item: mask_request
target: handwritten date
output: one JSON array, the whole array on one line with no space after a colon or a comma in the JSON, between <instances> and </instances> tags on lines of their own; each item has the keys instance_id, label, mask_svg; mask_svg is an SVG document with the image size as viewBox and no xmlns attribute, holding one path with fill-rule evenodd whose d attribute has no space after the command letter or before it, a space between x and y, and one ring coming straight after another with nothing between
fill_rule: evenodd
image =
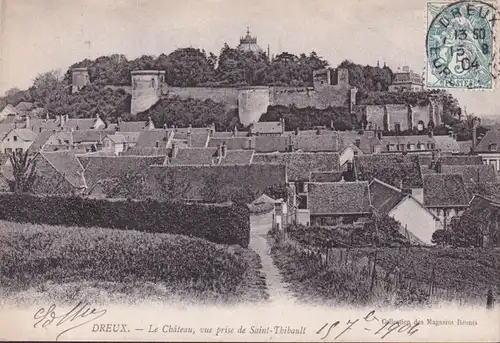
<instances>
[{"instance_id":1,"label":"handwritten date","mask_svg":"<svg viewBox=\"0 0 500 343\"><path fill-rule=\"evenodd\" d=\"M324 340L332 336L335 341L348 331L360 326L358 323L365 323L364 331L372 331L368 323L375 323L376 327L375 335L379 335L381 339L385 338L393 332L408 334L406 335L411 336L420 330L418 329L419 323L412 324L408 323L390 322L381 323L381 322L375 315L375 311L371 310L362 320L358 319L354 320L348 319L345 325L338 320L332 323L325 323L315 334L322 335L320 339ZM333 333L337 335L333 337Z\"/></svg>"}]
</instances>

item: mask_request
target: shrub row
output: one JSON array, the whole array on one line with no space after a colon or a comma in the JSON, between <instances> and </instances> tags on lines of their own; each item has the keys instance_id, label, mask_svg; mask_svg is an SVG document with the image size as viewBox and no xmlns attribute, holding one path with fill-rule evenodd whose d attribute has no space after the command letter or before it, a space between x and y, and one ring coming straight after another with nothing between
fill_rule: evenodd
<instances>
[{"instance_id":1,"label":"shrub row","mask_svg":"<svg viewBox=\"0 0 500 343\"><path fill-rule=\"evenodd\" d=\"M164 285L172 295L183 294L201 299L212 298L223 300L237 300L248 292L245 277L253 267L241 253L242 248L228 249L227 246L215 244L202 239L166 234L153 234L134 231L110 230L98 228L81 228L54 226L44 226L36 224L23 224L0 221L0 247L2 263L0 265L0 287L9 290L19 291L48 282L61 285L68 282L116 282L132 288L134 284L152 282Z\"/></svg>"},{"instance_id":2,"label":"shrub row","mask_svg":"<svg viewBox=\"0 0 500 343\"><path fill-rule=\"evenodd\" d=\"M232 245L236 244L247 248L249 241L250 225L248 208L244 205L231 204L224 205L189 204L181 202L162 202L154 200L146 200L142 201L95 199L76 197L47 196L45 197L26 194L20 195L9 193L0 193L0 220L70 226L99 227L128 230L134 230L157 233L170 233L203 238L216 243Z\"/></svg>"}]
</instances>

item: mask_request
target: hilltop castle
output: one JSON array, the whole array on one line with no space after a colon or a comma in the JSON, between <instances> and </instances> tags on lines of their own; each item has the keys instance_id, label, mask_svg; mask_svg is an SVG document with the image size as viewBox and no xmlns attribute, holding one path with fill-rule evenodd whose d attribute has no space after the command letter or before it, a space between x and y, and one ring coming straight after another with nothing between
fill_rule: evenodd
<instances>
[{"instance_id":1,"label":"hilltop castle","mask_svg":"<svg viewBox=\"0 0 500 343\"><path fill-rule=\"evenodd\" d=\"M382 128L382 123L389 123L388 130L395 129L390 123L394 123L399 129L411 128L415 118L408 118L410 114L403 114L405 110L392 113L386 109L381 113L383 118L385 113L385 121L378 112L372 115L370 108L359 109L356 103L356 97L358 89L349 84L349 71L344 68L333 69L329 68L313 71L313 87L269 86L219 87L175 87L167 84L165 80L165 71L159 70L136 70L131 72L131 85L122 87L131 95L131 114L136 114L147 110L163 98L179 97L183 99L190 98L201 100L211 99L216 102L225 104L227 109L237 109L240 121L245 126L258 121L262 114L266 113L269 106L278 105L302 108L309 107L320 109L325 109L329 107L341 107L348 108L351 113L359 113L361 109L373 125ZM72 72L72 92L78 92L81 88L90 83L89 71L85 68L74 68ZM259 53L264 52L257 44L257 38L250 35L251 31L247 30L247 35L241 38L237 49L241 51ZM434 110L430 107L420 112L429 114L418 119L418 123L427 126L430 121L437 122ZM403 91L403 86L398 89Z\"/></svg>"}]
</instances>

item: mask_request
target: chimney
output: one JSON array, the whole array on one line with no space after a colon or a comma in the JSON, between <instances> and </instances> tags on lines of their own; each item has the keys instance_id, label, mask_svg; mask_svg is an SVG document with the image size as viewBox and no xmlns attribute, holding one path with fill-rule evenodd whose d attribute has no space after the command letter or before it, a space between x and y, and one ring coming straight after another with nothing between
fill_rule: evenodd
<instances>
[{"instance_id":1,"label":"chimney","mask_svg":"<svg viewBox=\"0 0 500 343\"><path fill-rule=\"evenodd\" d=\"M26 127L27 129L31 129L30 124L31 124L30 121L30 116L28 115L26 115Z\"/></svg>"},{"instance_id":2,"label":"chimney","mask_svg":"<svg viewBox=\"0 0 500 343\"><path fill-rule=\"evenodd\" d=\"M188 130L187 135L187 146L190 147L192 146L192 141L191 132L192 131Z\"/></svg>"},{"instance_id":3,"label":"chimney","mask_svg":"<svg viewBox=\"0 0 500 343\"><path fill-rule=\"evenodd\" d=\"M210 127L210 135L213 135L215 132L215 122L213 122Z\"/></svg>"},{"instance_id":4,"label":"chimney","mask_svg":"<svg viewBox=\"0 0 500 343\"><path fill-rule=\"evenodd\" d=\"M299 135L300 129L298 125L295 129L295 135Z\"/></svg>"},{"instance_id":5,"label":"chimney","mask_svg":"<svg viewBox=\"0 0 500 343\"><path fill-rule=\"evenodd\" d=\"M281 130L282 135L285 131L285 121L283 117L280 118Z\"/></svg>"},{"instance_id":6,"label":"chimney","mask_svg":"<svg viewBox=\"0 0 500 343\"><path fill-rule=\"evenodd\" d=\"M236 124L233 129L233 134L232 134L235 138L237 136L237 132L238 132Z\"/></svg>"},{"instance_id":7,"label":"chimney","mask_svg":"<svg viewBox=\"0 0 500 343\"><path fill-rule=\"evenodd\" d=\"M172 149L171 153L173 159L174 158L177 156L178 150L178 146L176 142L172 142Z\"/></svg>"},{"instance_id":8,"label":"chimney","mask_svg":"<svg viewBox=\"0 0 500 343\"><path fill-rule=\"evenodd\" d=\"M67 114L66 113L64 122L66 123L69 119L69 115Z\"/></svg>"},{"instance_id":9,"label":"chimney","mask_svg":"<svg viewBox=\"0 0 500 343\"><path fill-rule=\"evenodd\" d=\"M330 128L331 130L335 130L333 122L333 119L331 119L330 122Z\"/></svg>"},{"instance_id":10,"label":"chimney","mask_svg":"<svg viewBox=\"0 0 500 343\"><path fill-rule=\"evenodd\" d=\"M436 173L441 174L442 171L441 166L441 160L437 160L436 163Z\"/></svg>"},{"instance_id":11,"label":"chimney","mask_svg":"<svg viewBox=\"0 0 500 343\"><path fill-rule=\"evenodd\" d=\"M253 137L251 136L249 137L248 138L248 149L251 150L255 149L255 142Z\"/></svg>"},{"instance_id":12,"label":"chimney","mask_svg":"<svg viewBox=\"0 0 500 343\"><path fill-rule=\"evenodd\" d=\"M475 151L477 140L477 120L474 120L473 123L472 135L472 139L471 152L474 153Z\"/></svg>"},{"instance_id":13,"label":"chimney","mask_svg":"<svg viewBox=\"0 0 500 343\"><path fill-rule=\"evenodd\" d=\"M360 138L357 138L355 141L355 144L359 149L360 145Z\"/></svg>"},{"instance_id":14,"label":"chimney","mask_svg":"<svg viewBox=\"0 0 500 343\"><path fill-rule=\"evenodd\" d=\"M291 134L289 137L288 135L288 152L293 152L294 150L294 144L293 139Z\"/></svg>"},{"instance_id":15,"label":"chimney","mask_svg":"<svg viewBox=\"0 0 500 343\"><path fill-rule=\"evenodd\" d=\"M57 116L59 117L59 123L60 127L63 127L64 123L64 118L66 118L62 115Z\"/></svg>"},{"instance_id":16,"label":"chimney","mask_svg":"<svg viewBox=\"0 0 500 343\"><path fill-rule=\"evenodd\" d=\"M222 144L218 144L217 149L217 156L219 160L219 162L222 157Z\"/></svg>"},{"instance_id":17,"label":"chimney","mask_svg":"<svg viewBox=\"0 0 500 343\"><path fill-rule=\"evenodd\" d=\"M434 134L433 130L431 128L428 133L428 136L431 138L433 138Z\"/></svg>"},{"instance_id":18,"label":"chimney","mask_svg":"<svg viewBox=\"0 0 500 343\"><path fill-rule=\"evenodd\" d=\"M149 115L148 120L147 129L150 130L154 129L155 127L151 117Z\"/></svg>"},{"instance_id":19,"label":"chimney","mask_svg":"<svg viewBox=\"0 0 500 343\"><path fill-rule=\"evenodd\" d=\"M225 158L227 153L227 149L226 142L224 141L221 146L221 157L224 158Z\"/></svg>"},{"instance_id":20,"label":"chimney","mask_svg":"<svg viewBox=\"0 0 500 343\"><path fill-rule=\"evenodd\" d=\"M117 121L118 125L117 126L117 130L120 131L120 127L122 123L122 121L121 117L118 117Z\"/></svg>"},{"instance_id":21,"label":"chimney","mask_svg":"<svg viewBox=\"0 0 500 343\"><path fill-rule=\"evenodd\" d=\"M316 133L316 135L321 135L321 128L317 128Z\"/></svg>"}]
</instances>

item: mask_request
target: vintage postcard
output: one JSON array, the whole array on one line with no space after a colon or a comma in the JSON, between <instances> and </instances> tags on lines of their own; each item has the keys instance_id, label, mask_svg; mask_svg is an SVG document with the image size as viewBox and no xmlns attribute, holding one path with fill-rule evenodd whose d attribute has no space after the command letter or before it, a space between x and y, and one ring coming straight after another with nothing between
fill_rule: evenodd
<instances>
[{"instance_id":1,"label":"vintage postcard","mask_svg":"<svg viewBox=\"0 0 500 343\"><path fill-rule=\"evenodd\" d=\"M442 342L500 342L500 166L499 5L496 1L386 0L0 0L0 340L94 341L131 341Z\"/></svg>"}]
</instances>

